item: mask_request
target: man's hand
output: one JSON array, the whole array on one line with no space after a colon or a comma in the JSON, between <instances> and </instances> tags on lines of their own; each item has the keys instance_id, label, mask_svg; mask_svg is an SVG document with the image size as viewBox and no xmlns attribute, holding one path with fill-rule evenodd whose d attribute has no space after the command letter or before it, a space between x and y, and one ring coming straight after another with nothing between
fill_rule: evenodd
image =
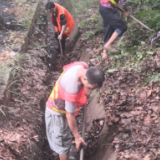
<instances>
[{"instance_id":1,"label":"man's hand","mask_svg":"<svg viewBox=\"0 0 160 160\"><path fill-rule=\"evenodd\" d=\"M75 144L77 149L79 149L81 145L81 144L85 146L87 145L83 139L80 135L78 131L76 121L74 116L73 113L66 112L66 116L68 123L69 126L72 132L74 137L75 137Z\"/></svg>"},{"instance_id":2,"label":"man's hand","mask_svg":"<svg viewBox=\"0 0 160 160\"><path fill-rule=\"evenodd\" d=\"M124 16L127 17L129 16L129 12L124 11Z\"/></svg>"},{"instance_id":3,"label":"man's hand","mask_svg":"<svg viewBox=\"0 0 160 160\"><path fill-rule=\"evenodd\" d=\"M78 137L80 138L76 138L75 141L76 149L80 149L81 143L83 146L87 146L87 145L82 137Z\"/></svg>"},{"instance_id":4,"label":"man's hand","mask_svg":"<svg viewBox=\"0 0 160 160\"><path fill-rule=\"evenodd\" d=\"M124 7L123 5L124 15L126 17L130 16L129 15L129 11L127 6L125 5Z\"/></svg>"},{"instance_id":5,"label":"man's hand","mask_svg":"<svg viewBox=\"0 0 160 160\"><path fill-rule=\"evenodd\" d=\"M59 41L60 40L62 39L62 35L60 34L58 37Z\"/></svg>"}]
</instances>

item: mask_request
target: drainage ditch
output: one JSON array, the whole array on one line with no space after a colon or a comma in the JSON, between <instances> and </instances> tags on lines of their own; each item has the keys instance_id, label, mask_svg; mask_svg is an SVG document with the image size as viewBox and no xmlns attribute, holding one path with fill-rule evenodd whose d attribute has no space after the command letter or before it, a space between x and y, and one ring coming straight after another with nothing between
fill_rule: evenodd
<instances>
[{"instance_id":1,"label":"drainage ditch","mask_svg":"<svg viewBox=\"0 0 160 160\"><path fill-rule=\"evenodd\" d=\"M3 159L16 160L52 160L50 159L58 160L58 155L50 150L45 134L44 113L46 100L52 89L56 80L62 71L62 66L76 60L82 60L87 61L82 54L77 54L74 50L67 53L61 61L59 61L59 53L57 52L58 44L57 40L54 37L54 31L53 26L45 13L44 4L42 2L40 9L40 14L38 18L32 35L29 41L27 54L23 57L22 61L18 63L18 69L14 69L11 74L11 79L15 83L8 88L8 93L10 93L10 99L7 106L3 106L6 116L1 115L0 128L0 150ZM113 152L111 142L114 136L115 128L108 128L105 122L105 112L102 105L97 102L97 98L92 98L87 106L86 121L86 128L85 139L88 145L88 146L85 150L85 156L84 160L115 160L117 155ZM77 124L81 134L83 114L81 111L77 118ZM72 145L71 154L78 159L79 157L79 152Z\"/></svg>"}]
</instances>

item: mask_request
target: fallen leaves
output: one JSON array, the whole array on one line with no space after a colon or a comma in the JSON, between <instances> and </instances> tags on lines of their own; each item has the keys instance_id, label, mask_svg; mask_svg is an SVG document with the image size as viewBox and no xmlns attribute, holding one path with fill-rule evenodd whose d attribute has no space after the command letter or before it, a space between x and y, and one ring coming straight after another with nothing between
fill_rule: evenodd
<instances>
[{"instance_id":1,"label":"fallen leaves","mask_svg":"<svg viewBox=\"0 0 160 160\"><path fill-rule=\"evenodd\" d=\"M152 90L148 90L147 93L147 98L151 96L152 92Z\"/></svg>"},{"instance_id":2,"label":"fallen leaves","mask_svg":"<svg viewBox=\"0 0 160 160\"><path fill-rule=\"evenodd\" d=\"M13 59L16 55L16 53L12 51L4 50L0 53L0 60L6 60L7 61L9 59Z\"/></svg>"},{"instance_id":3,"label":"fallen leaves","mask_svg":"<svg viewBox=\"0 0 160 160\"><path fill-rule=\"evenodd\" d=\"M106 81L103 86L103 89L100 94L104 97L99 96L102 102L103 100L107 118L106 122L109 126L113 126L117 128L117 133L115 134L116 138L112 142L115 149L118 154L118 159L121 160L131 159L140 160L160 159L159 145L160 141L159 135L160 123L159 113L160 113L159 101L160 97L160 89L158 81L152 81L152 77L149 77L151 81L146 85L141 85L141 82L145 79L143 73L137 73L134 71L130 72L126 71L118 71L113 73L115 74L106 73ZM159 57L157 55L157 63L160 63L160 54ZM114 90L117 92L108 92L108 90ZM152 64L148 63L148 67ZM116 117L118 121L115 121L115 117ZM152 65L150 70L151 70L154 65ZM152 154L149 154L150 150ZM107 92L104 90L107 89ZM149 68L147 71L149 72Z\"/></svg>"},{"instance_id":4,"label":"fallen leaves","mask_svg":"<svg viewBox=\"0 0 160 160\"><path fill-rule=\"evenodd\" d=\"M146 155L143 160L150 160L150 155Z\"/></svg>"},{"instance_id":5,"label":"fallen leaves","mask_svg":"<svg viewBox=\"0 0 160 160\"><path fill-rule=\"evenodd\" d=\"M31 139L35 140L37 143L39 141L39 137L40 136L36 135L31 138Z\"/></svg>"}]
</instances>

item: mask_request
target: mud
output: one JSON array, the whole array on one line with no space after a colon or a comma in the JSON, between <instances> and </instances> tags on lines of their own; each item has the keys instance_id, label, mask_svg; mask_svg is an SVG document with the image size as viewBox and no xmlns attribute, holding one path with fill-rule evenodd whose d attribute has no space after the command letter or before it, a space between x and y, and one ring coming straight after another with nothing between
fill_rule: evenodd
<instances>
[{"instance_id":1,"label":"mud","mask_svg":"<svg viewBox=\"0 0 160 160\"><path fill-rule=\"evenodd\" d=\"M22 60L17 63L17 68L12 71L11 76L11 81L9 89L8 87L8 92L10 95L10 100L7 105L1 105L2 109L6 115L3 115L0 111L0 150L2 158L8 160L58 160L58 155L54 152L50 150L46 136L45 132L44 113L45 107L45 103L53 87L55 82L59 76L62 70L62 66L76 60L82 60L88 62L90 57L81 55L81 53L86 53L86 47L85 42L79 40L73 51L67 52L65 56L60 60L60 54L57 50L58 46L58 43L54 36L54 31L53 26L50 21L45 12L44 7L45 2L41 4L40 14L38 18L32 35L29 41L28 49L27 53L22 56ZM100 117L95 117L87 122L92 123L86 130L86 140L89 147L86 149L85 160L93 159L97 153L98 148L97 147L101 145L101 141L97 146L100 134L103 129L102 120L105 124L104 114ZM77 122L79 130L81 132L83 115L81 111L77 118ZM79 153L73 145L71 154L78 158ZM104 143L110 143L112 138L108 140L105 135ZM90 43L92 46L92 39ZM47 22L49 23L42 23ZM101 111L102 114L102 108Z\"/></svg>"},{"instance_id":2,"label":"mud","mask_svg":"<svg viewBox=\"0 0 160 160\"><path fill-rule=\"evenodd\" d=\"M4 40L7 36L8 38L9 32L9 30L17 31L24 30L24 28L22 26L18 25L17 19L15 15L10 13L9 14L9 10L15 8L15 5L12 0L0 0L0 11L2 12L2 16L4 21L4 25L5 29L4 30L0 30L0 53L4 47ZM10 43L9 41L6 43Z\"/></svg>"}]
</instances>

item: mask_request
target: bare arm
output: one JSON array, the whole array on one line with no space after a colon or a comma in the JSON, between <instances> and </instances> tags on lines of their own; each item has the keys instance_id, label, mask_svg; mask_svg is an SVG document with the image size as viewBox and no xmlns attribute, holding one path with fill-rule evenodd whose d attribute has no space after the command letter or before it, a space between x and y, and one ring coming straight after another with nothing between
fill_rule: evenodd
<instances>
[{"instance_id":1,"label":"bare arm","mask_svg":"<svg viewBox=\"0 0 160 160\"><path fill-rule=\"evenodd\" d=\"M125 6L127 5L123 6L124 14L124 16L127 16L125 17L129 16L129 12L127 6Z\"/></svg>"},{"instance_id":2,"label":"bare arm","mask_svg":"<svg viewBox=\"0 0 160 160\"><path fill-rule=\"evenodd\" d=\"M79 149L81 145L82 144L86 146L86 144L83 139L80 135L78 131L76 121L74 115L72 113L66 112L66 116L68 123L69 126L72 132L74 137L75 137L75 140L76 148Z\"/></svg>"},{"instance_id":3,"label":"bare arm","mask_svg":"<svg viewBox=\"0 0 160 160\"><path fill-rule=\"evenodd\" d=\"M122 5L124 12L124 16L129 16L129 11L127 7L127 1L125 0L120 0L120 4Z\"/></svg>"},{"instance_id":4,"label":"bare arm","mask_svg":"<svg viewBox=\"0 0 160 160\"><path fill-rule=\"evenodd\" d=\"M63 35L64 31L65 31L66 25L62 25L62 27L60 35Z\"/></svg>"},{"instance_id":5,"label":"bare arm","mask_svg":"<svg viewBox=\"0 0 160 160\"><path fill-rule=\"evenodd\" d=\"M62 36L66 27L66 25L62 25L62 27L60 35L59 34L58 39L60 39L61 41L62 37Z\"/></svg>"}]
</instances>

